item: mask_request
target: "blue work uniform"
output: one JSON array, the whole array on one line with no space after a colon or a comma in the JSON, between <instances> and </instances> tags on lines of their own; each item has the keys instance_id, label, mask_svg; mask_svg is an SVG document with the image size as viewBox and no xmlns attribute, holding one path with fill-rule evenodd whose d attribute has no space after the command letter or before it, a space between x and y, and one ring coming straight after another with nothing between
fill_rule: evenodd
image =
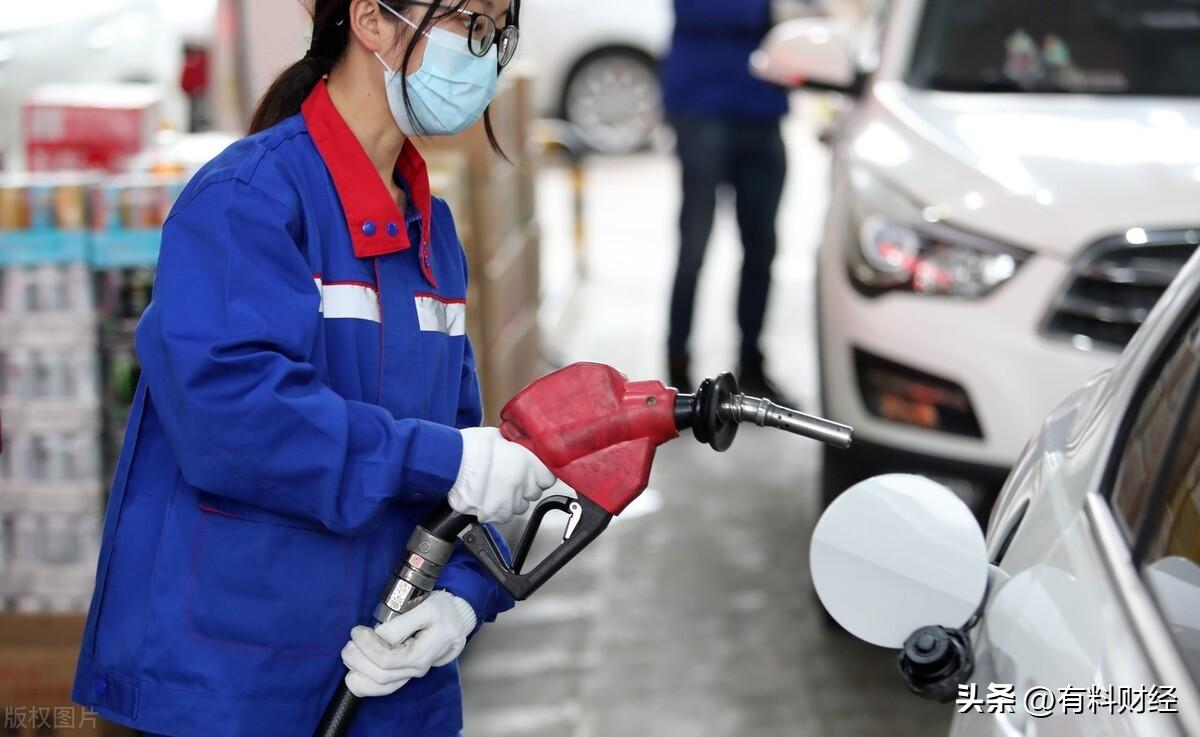
<instances>
[{"instance_id":1,"label":"blue work uniform","mask_svg":"<svg viewBox=\"0 0 1200 737\"><path fill-rule=\"evenodd\" d=\"M353 625L367 622L413 528L453 486L463 453L459 428L480 425L482 412L473 354L465 332L466 260L447 205L431 195L424 161L408 142L395 170L409 197L409 212L402 212L320 82L297 115L235 144L203 168L188 185L165 223L153 300L138 326L135 343L143 368L110 498L95 586L72 697L112 721L173 737L279 737L311 734L344 671L339 655ZM391 696L365 700L353 733L358 737L452 737L462 729L458 668L453 663L412 681ZM470 603L482 624L513 605L511 598L460 547L437 584Z\"/></svg>"}]
</instances>

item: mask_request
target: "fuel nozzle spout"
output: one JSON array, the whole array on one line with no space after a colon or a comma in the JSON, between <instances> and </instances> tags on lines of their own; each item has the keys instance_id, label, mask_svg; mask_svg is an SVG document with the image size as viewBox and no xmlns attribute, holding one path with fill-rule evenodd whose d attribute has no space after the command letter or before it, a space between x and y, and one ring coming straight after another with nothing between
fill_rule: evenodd
<instances>
[{"instance_id":1,"label":"fuel nozzle spout","mask_svg":"<svg viewBox=\"0 0 1200 737\"><path fill-rule=\"evenodd\" d=\"M736 379L731 373L723 373L714 378L705 380L694 394L678 394L676 400L675 415L677 427L681 430L691 428L697 440L720 452L727 450L735 439L738 426L743 423L779 429L816 440L842 449L850 447L854 431L850 427L773 403L768 399L748 396L740 392Z\"/></svg>"}]
</instances>

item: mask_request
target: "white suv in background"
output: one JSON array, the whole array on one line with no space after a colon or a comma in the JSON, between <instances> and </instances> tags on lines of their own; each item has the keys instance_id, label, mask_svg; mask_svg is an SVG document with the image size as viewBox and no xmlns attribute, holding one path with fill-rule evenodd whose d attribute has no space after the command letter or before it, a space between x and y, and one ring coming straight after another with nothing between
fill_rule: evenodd
<instances>
[{"instance_id":1,"label":"white suv in background","mask_svg":"<svg viewBox=\"0 0 1200 737\"><path fill-rule=\"evenodd\" d=\"M1110 366L1200 240L1200 5L1193 0L1128 0L1013 3L1002 0L895 0L876 17L880 41L854 49L849 35L831 21L802 20L777 29L753 62L763 76L785 83L845 91L855 99L836 134L831 203L819 256L819 332L824 413L856 427L855 449L825 453L825 501L862 478L885 471L912 471L970 481L980 503L995 494L1027 438L1050 409L1089 377Z\"/></svg>"}]
</instances>

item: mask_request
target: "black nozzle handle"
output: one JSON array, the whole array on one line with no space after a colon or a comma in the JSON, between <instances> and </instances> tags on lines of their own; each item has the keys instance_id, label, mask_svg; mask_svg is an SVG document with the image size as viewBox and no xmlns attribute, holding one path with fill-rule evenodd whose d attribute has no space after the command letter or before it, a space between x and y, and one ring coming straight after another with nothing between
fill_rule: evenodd
<instances>
[{"instance_id":1,"label":"black nozzle handle","mask_svg":"<svg viewBox=\"0 0 1200 737\"><path fill-rule=\"evenodd\" d=\"M552 512L558 511L569 515L573 514L572 505L578 507L582 512L582 505L573 498L557 495L544 498L538 502L525 526L525 528L517 545L513 552L512 564L511 568L515 573L519 574L524 570L527 559L546 516Z\"/></svg>"},{"instance_id":2,"label":"black nozzle handle","mask_svg":"<svg viewBox=\"0 0 1200 737\"><path fill-rule=\"evenodd\" d=\"M467 529L462 537L464 545L498 583L516 600L523 601L554 576L568 563L594 541L606 529L613 515L582 495L574 499L557 496L543 499L535 510L518 546L514 564L510 566L505 560L491 534L485 526L476 524ZM577 517L570 535L528 573L522 570L527 555L542 521L549 511L569 512L572 505L578 505Z\"/></svg>"},{"instance_id":3,"label":"black nozzle handle","mask_svg":"<svg viewBox=\"0 0 1200 737\"><path fill-rule=\"evenodd\" d=\"M457 540L463 531L478 522L475 517L457 512L451 507L447 501L443 501L421 522L420 526L438 539L452 543Z\"/></svg>"},{"instance_id":4,"label":"black nozzle handle","mask_svg":"<svg viewBox=\"0 0 1200 737\"><path fill-rule=\"evenodd\" d=\"M474 517L456 512L444 501L421 522L421 527L437 538L451 543L461 538L465 547L488 571L491 576L516 600L524 600L556 574L605 530L613 515L584 497L572 498L560 496L543 498L535 507L516 550L513 564L509 564L489 530ZM561 511L576 516L570 536L528 573L522 569L537 533L548 512Z\"/></svg>"}]
</instances>

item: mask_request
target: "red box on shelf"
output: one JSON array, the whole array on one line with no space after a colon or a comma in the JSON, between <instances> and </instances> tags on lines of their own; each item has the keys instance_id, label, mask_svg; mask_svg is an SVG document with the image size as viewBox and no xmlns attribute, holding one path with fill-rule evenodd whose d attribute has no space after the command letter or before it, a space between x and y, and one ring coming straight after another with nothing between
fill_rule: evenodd
<instances>
[{"instance_id":1,"label":"red box on shelf","mask_svg":"<svg viewBox=\"0 0 1200 737\"><path fill-rule=\"evenodd\" d=\"M28 168L32 171L97 170L109 172L121 171L131 159L154 144L161 116L162 94L155 86L138 84L115 85L53 85L39 88L24 102L22 122Z\"/></svg>"}]
</instances>

